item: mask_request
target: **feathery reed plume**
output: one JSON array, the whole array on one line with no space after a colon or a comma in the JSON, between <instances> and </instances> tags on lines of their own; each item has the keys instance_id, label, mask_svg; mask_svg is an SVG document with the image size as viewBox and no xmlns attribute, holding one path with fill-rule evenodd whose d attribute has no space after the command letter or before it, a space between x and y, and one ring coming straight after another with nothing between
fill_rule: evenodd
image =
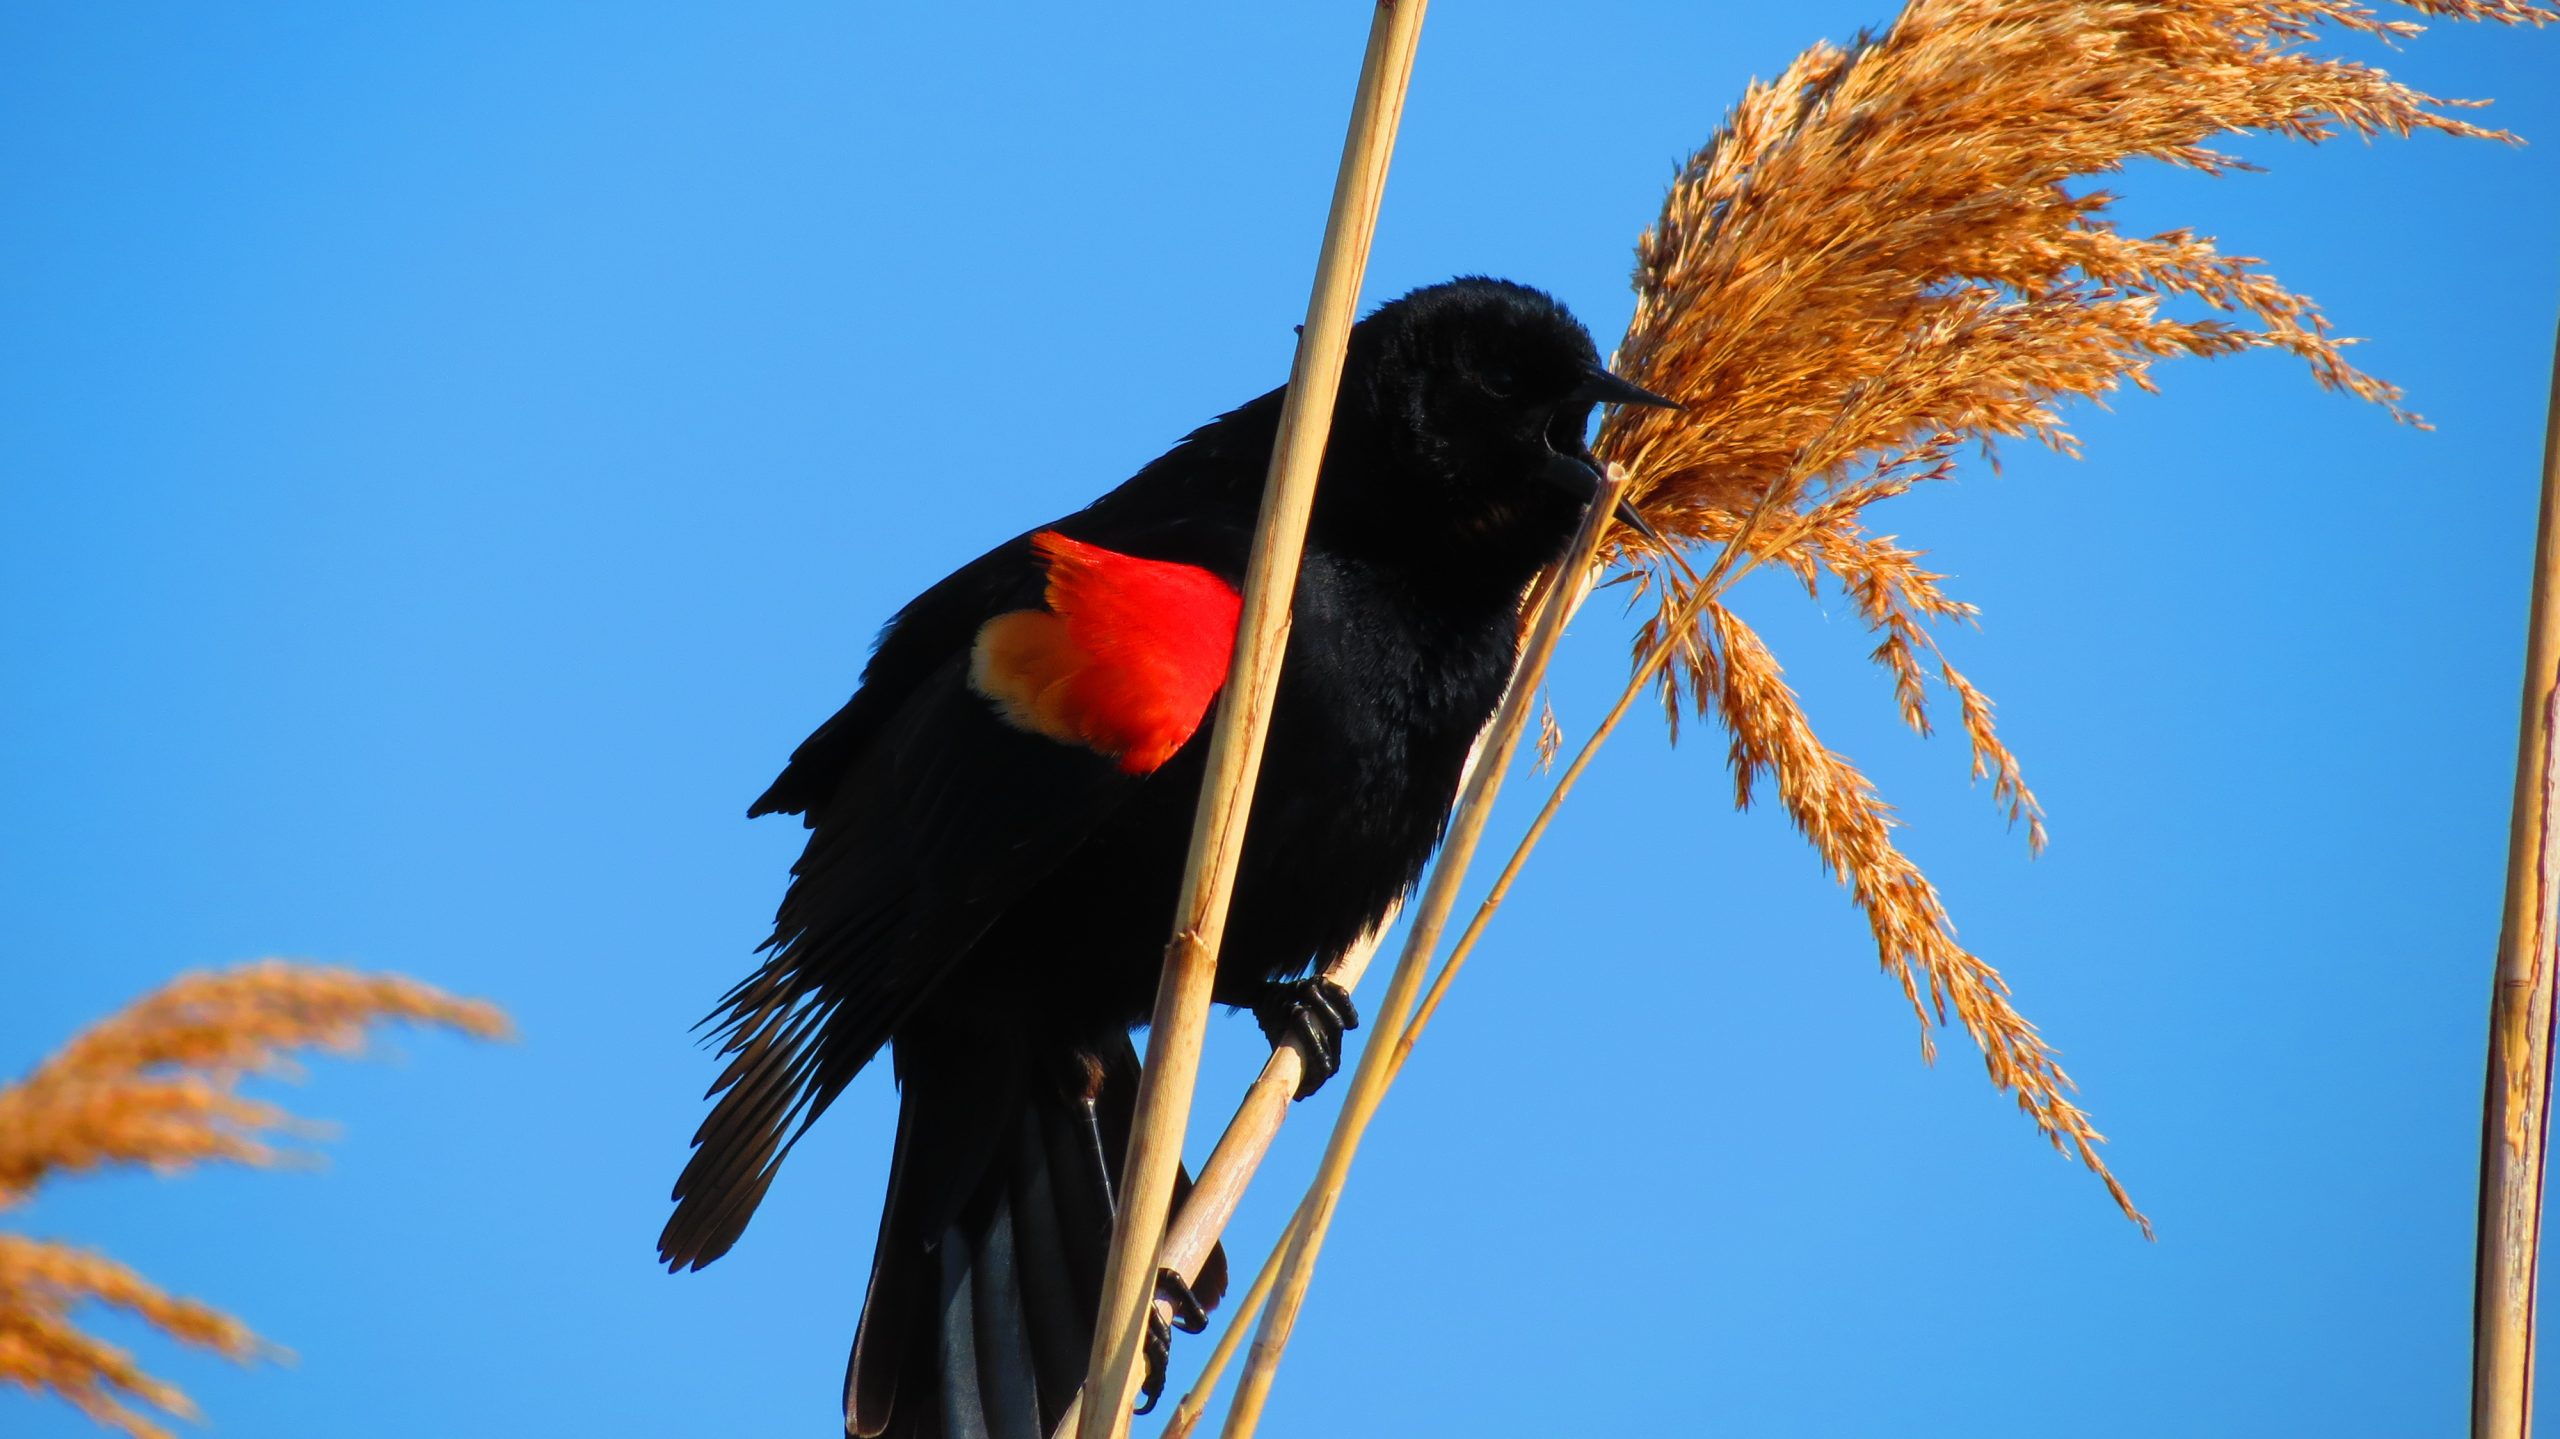
<instances>
[{"instance_id":1,"label":"feathery reed plume","mask_svg":"<svg viewBox=\"0 0 2560 1439\"><path fill-rule=\"evenodd\" d=\"M501 1038L509 1028L500 1010L404 978L267 960L221 972L186 975L86 1030L16 1083L0 1090L0 1209L22 1203L47 1180L111 1166L144 1166L168 1175L214 1160L268 1167L293 1156L270 1138L309 1130L278 1106L241 1097L235 1087L248 1074L288 1072L297 1049L357 1055L370 1025L396 1020L441 1026L483 1038ZM182 1392L142 1371L125 1351L82 1332L73 1321L80 1305L94 1303L128 1311L173 1338L243 1362L274 1352L237 1320L196 1301L173 1297L104 1255L0 1232L0 1381L66 1400L103 1425L137 1436L167 1435L137 1404L171 1418L194 1419L197 1412Z\"/></svg>"},{"instance_id":2,"label":"feathery reed plume","mask_svg":"<svg viewBox=\"0 0 2560 1439\"><path fill-rule=\"evenodd\" d=\"M2273 347L2302 359L2319 383L2376 403L2409 424L2398 391L2349 365L2318 309L2245 258L2185 230L2130 238L2108 222L2109 194L2068 184L2145 157L2214 174L2248 167L2205 146L2220 133L2260 131L2318 142L2342 131L2511 139L2444 113L2468 105L2420 94L2368 66L2304 53L2324 25L2390 42L2418 31L2342 0L1913 0L1888 32L1812 49L1772 83L1752 86L1716 137L1684 166L1638 254L1636 314L1611 368L1687 407L1611 413L1594 448L1634 473L1638 507L1672 546L1662 555L1622 533L1599 566L1634 561L1656 607L1636 638L1634 675L1607 718L1582 745L1403 1032L1370 1039L1407 1052L1561 801L1620 719L1650 686L1675 732L1688 709L1725 728L1738 803L1748 806L1764 783L1867 915L1881 959L1920 1019L1924 1054L1950 1010L1982 1050L1989 1072L2056 1147L2096 1172L2127 1216L2150 1228L2098 1154L2098 1136L2051 1048L2015 1008L1997 971L1959 944L1937 891L1892 841L1893 817L1866 777L1817 738L1769 648L1724 602L1732 583L1764 563L1778 564L1815 595L1836 584L1872 631L1903 722L1927 735L1932 678L1953 696L1977 777L2038 848L2043 817L2017 759L1996 733L1990 700L1939 653L1932 626L1974 616L1909 549L1864 527L1865 507L1953 473L1961 447L2024 437L2076 456L2059 405L2148 381L2153 360ZM1298 1233L1321 1196L1315 1186L1249 1297L1302 1288L1321 1236ZM2415 11L2448 18L2541 24L2560 12L2528 0L2406 0ZM1238 1391L1266 1387L1286 1336L1266 1319ZM1259 1408L1240 1402L1229 1414L1228 1439L1251 1435ZM1185 1426L1201 1412L1214 1371L1176 1411ZM1704 576L1684 564L1684 545L1718 552Z\"/></svg>"},{"instance_id":3,"label":"feathery reed plume","mask_svg":"<svg viewBox=\"0 0 2560 1439\"><path fill-rule=\"evenodd\" d=\"M2320 384L2374 402L2410 424L2397 389L2354 368L2318 308L2247 258L2185 229L2137 238L2109 222L2110 194L2069 183L2146 157L2213 175L2249 167L2206 146L2222 132L2263 132L2316 142L2340 133L2512 138L2446 113L2473 104L2420 94L2367 65L2305 52L2323 26L2394 41L2420 29L2339 0L2214 0L2102 4L2052 0L1914 0L1886 32L1809 50L1773 82L1751 86L1719 134L1683 167L1637 257L1637 311L1614 364L1637 382L1685 401L1688 411L1618 410L1605 423L1597 451L1635 472L1640 509L1673 541L1736 548L1818 592L1829 580L1871 629L1903 722L1929 734L1932 681L1953 696L1974 772L2033 848L2044 842L2042 813L1984 695L1938 651L1932 626L1973 617L1915 551L1865 527L1866 507L1952 473L1961 447L2024 437L2077 456L2058 406L2130 385L2148 390L2154 360L2270 347L2300 358ZM1891 811L1855 766L1819 741L1770 651L1710 584L1656 572L1655 608L1634 642L1639 657L1670 651L1655 683L1670 722L1689 709L1725 728L1737 803L1750 805L1765 784L1867 916L1881 957L1928 1031L1951 1011L1982 1050L1991 1075L2057 1147L2080 1158L2138 1222L2052 1049L2014 1007L1998 972L1959 943L1937 891L1893 842ZM2410 8L2447 18L2538 24L2560 13L2527 0L2414 0Z\"/></svg>"}]
</instances>

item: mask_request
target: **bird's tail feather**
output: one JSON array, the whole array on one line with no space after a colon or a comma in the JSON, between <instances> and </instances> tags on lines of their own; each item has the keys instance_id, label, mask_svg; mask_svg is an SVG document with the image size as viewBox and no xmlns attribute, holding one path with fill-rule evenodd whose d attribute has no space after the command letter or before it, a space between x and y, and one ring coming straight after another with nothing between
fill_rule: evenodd
<instances>
[{"instance_id":1,"label":"bird's tail feather","mask_svg":"<svg viewBox=\"0 0 2560 1439\"><path fill-rule=\"evenodd\" d=\"M1057 1425L1083 1377L1112 1223L1109 1189L1127 1142L1139 1065L1124 1038L1098 1067L1062 1054L1043 1058L1012 1044L944 1050L916 1035L900 1041L901 1114L888 1198L844 1392L845 1430L865 1439L1044 1439ZM1215 1303L1226 1283L1221 1253L1192 1287L1205 1305Z\"/></svg>"}]
</instances>

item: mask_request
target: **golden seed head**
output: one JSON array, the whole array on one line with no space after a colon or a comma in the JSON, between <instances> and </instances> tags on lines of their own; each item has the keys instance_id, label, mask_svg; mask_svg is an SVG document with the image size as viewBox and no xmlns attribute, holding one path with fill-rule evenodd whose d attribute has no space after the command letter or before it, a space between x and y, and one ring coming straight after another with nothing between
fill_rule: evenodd
<instances>
[{"instance_id":1,"label":"golden seed head","mask_svg":"<svg viewBox=\"0 0 2560 1439\"><path fill-rule=\"evenodd\" d=\"M2206 146L2220 134L2257 130L2316 142L2340 133L2506 138L2372 68L2303 51L2323 25L2397 40L2420 29L2335 0L2184 0L2176 5L2029 0L1913 0L1890 30L1807 51L1775 81L1752 86L1715 137L1685 164L1637 253L1635 314L1612 368L1688 408L1614 410L1595 451L1635 472L1638 508L1664 536L1725 554L1705 578L1658 567L1640 575L1656 606L1635 639L1638 657L1671 647L1659 684L1667 719L1691 709L1725 727L1739 804L1766 785L1865 913L1885 964L1927 1027L1953 1014L2043 1134L2097 1172L2129 1217L2142 1219L2103 1162L2053 1051L2014 1007L1997 972L1961 945L1936 890L1891 840L1892 813L1853 765L1818 741L1770 650L1723 603L1723 588L1747 568L1774 564L1816 593L1827 577L1873 630L1902 721L1925 735L1932 679L1954 696L1976 774L2039 847L2043 816L2016 757L1995 732L1992 703L1938 652L1931 626L1974 615L1909 548L1865 528L1866 507L1952 473L1961 450L2022 437L2076 455L2060 406L2130 385L2147 390L2156 359L2273 348L2299 357L2320 384L2372 401L2412 425L2397 389L2354 368L2317 307L2247 258L2185 230L2137 238L2113 228L2109 193L2077 183L2145 158L2215 174L2242 167ZM2560 12L2526 0L2412 0L2410 9L2445 18L2541 24ZM1620 558L1649 558L1623 533Z\"/></svg>"}]
</instances>

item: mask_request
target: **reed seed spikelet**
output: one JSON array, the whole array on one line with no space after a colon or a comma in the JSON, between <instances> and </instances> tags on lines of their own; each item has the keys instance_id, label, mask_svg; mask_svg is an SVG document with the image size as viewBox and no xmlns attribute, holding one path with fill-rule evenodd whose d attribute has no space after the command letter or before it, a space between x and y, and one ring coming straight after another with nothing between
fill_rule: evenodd
<instances>
[{"instance_id":1,"label":"reed seed spikelet","mask_svg":"<svg viewBox=\"0 0 2560 1439\"><path fill-rule=\"evenodd\" d=\"M1883 963L1928 1029L1953 1015L2040 1131L2099 1175L2129 1216L2142 1219L2095 1149L2099 1139L2050 1047L2015 1008L1998 973L1959 942L1940 895L1892 841L1892 812L1853 764L1818 740L1772 653L1725 602L1725 588L1746 569L1773 564L1816 593L1832 585L1870 629L1902 722L1927 735L1933 688L1953 696L1975 776L2039 848L2044 816L1986 696L1939 652L1933 627L1975 616L1910 547L1867 529L1867 507L1953 473L1961 451L2021 438L2077 455L2060 407L2129 386L2148 390L2154 361L2270 348L2298 358L2318 381L2415 423L2396 388L2355 368L2319 308L2246 257L2186 229L2139 237L2114 228L2110 193L2081 183L2146 158L2215 175L2249 167L2209 146L2228 133L2263 133L2316 142L2344 133L2510 139L2367 65L2306 50L2326 30L2401 41L2421 28L2339 0L2185 0L2178 4L2008 0L1913 0L1889 29L1844 46L1816 45L1772 82L1751 86L1720 132L1683 166L1638 253L1636 312L1613 366L1688 409L1614 411L1595 448L1636 475L1639 508L1672 542L1734 551L1706 578L1665 570L1643 575L1655 605L1634 640L1639 663L1667 650L1656 685L1671 724L1691 710L1724 728L1739 805L1769 790L1865 913ZM2414 0L2409 9L2440 18L2541 24L2560 12L2529 0ZM1620 558L1646 559L1622 533Z\"/></svg>"},{"instance_id":2,"label":"reed seed spikelet","mask_svg":"<svg viewBox=\"0 0 2560 1439\"><path fill-rule=\"evenodd\" d=\"M394 1020L445 1027L483 1038L501 1038L509 1028L500 1010L404 978L267 960L224 971L186 975L79 1034L24 1078L0 1090L0 1210L21 1203L47 1180L113 1166L144 1166L165 1174L216 1161L271 1166L296 1153L270 1144L270 1137L311 1131L279 1106L239 1096L235 1087L247 1074L288 1070L295 1050L359 1053L370 1026ZM182 1392L144 1372L127 1352L79 1329L76 1311L91 1303L129 1312L171 1338L244 1362L277 1353L237 1320L202 1303L172 1296L110 1258L66 1245L0 1232L0 1381L65 1400L103 1425L143 1439L167 1435L152 1415L193 1420L197 1411Z\"/></svg>"}]
</instances>

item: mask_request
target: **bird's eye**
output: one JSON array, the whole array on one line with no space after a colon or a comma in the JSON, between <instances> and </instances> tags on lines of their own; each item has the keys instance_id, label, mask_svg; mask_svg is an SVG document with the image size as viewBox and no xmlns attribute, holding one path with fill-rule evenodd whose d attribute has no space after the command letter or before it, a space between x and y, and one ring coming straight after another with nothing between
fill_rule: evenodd
<instances>
[{"instance_id":1,"label":"bird's eye","mask_svg":"<svg viewBox=\"0 0 2560 1439\"><path fill-rule=\"evenodd\" d=\"M1483 371L1479 378L1484 389L1490 394L1498 398L1508 398L1513 394L1517 383L1516 373L1508 367L1496 366Z\"/></svg>"}]
</instances>

